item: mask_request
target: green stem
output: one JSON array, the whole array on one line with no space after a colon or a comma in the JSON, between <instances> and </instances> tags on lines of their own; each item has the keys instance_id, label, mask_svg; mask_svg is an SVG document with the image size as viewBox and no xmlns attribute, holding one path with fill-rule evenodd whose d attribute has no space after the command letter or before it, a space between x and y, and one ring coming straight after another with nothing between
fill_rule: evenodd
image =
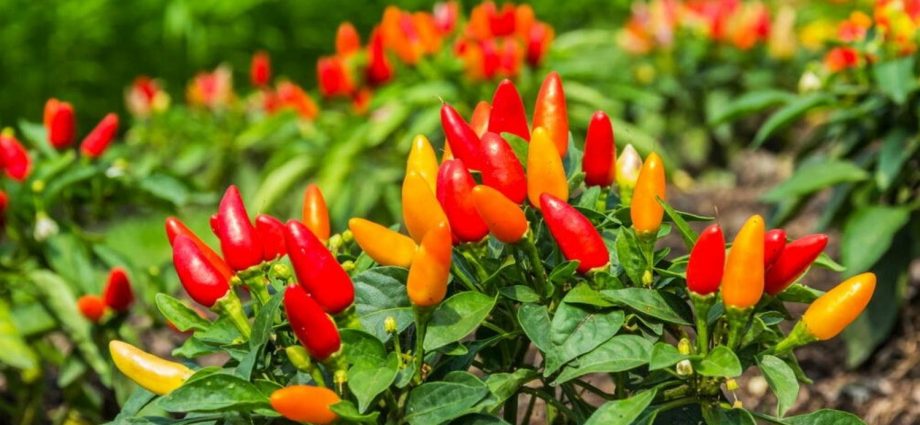
<instances>
[{"instance_id":1,"label":"green stem","mask_svg":"<svg viewBox=\"0 0 920 425\"><path fill-rule=\"evenodd\" d=\"M424 341L427 329L428 322L431 314L431 310L426 308L415 307L416 339L415 349L416 375L415 379L416 383L422 383L422 370L424 362Z\"/></svg>"},{"instance_id":2,"label":"green stem","mask_svg":"<svg viewBox=\"0 0 920 425\"><path fill-rule=\"evenodd\" d=\"M251 334L251 326L246 316L241 303L235 292L231 289L221 298L216 302L212 308L221 315L227 316L239 331L245 341L249 339Z\"/></svg>"},{"instance_id":3,"label":"green stem","mask_svg":"<svg viewBox=\"0 0 920 425\"><path fill-rule=\"evenodd\" d=\"M595 210L602 213L606 212L607 208L607 202L610 190L609 187L601 187L601 189L595 205Z\"/></svg>"},{"instance_id":4,"label":"green stem","mask_svg":"<svg viewBox=\"0 0 920 425\"><path fill-rule=\"evenodd\" d=\"M550 291L550 287L546 277L546 272L536 247L533 240L533 236L532 232L528 232L527 236L518 243L518 246L521 246L525 252L533 269L539 291L542 298L545 299L549 297Z\"/></svg>"},{"instance_id":5,"label":"green stem","mask_svg":"<svg viewBox=\"0 0 920 425\"><path fill-rule=\"evenodd\" d=\"M748 315L751 309L740 309L732 307L726 307L726 316L728 320L728 334L727 345L730 349L735 350L740 342L746 323Z\"/></svg>"},{"instance_id":6,"label":"green stem","mask_svg":"<svg viewBox=\"0 0 920 425\"><path fill-rule=\"evenodd\" d=\"M618 372L613 374L614 381L615 387L614 391L615 391L614 395L616 399L622 399L626 398L626 385L627 377L625 372Z\"/></svg>"},{"instance_id":7,"label":"green stem","mask_svg":"<svg viewBox=\"0 0 920 425\"><path fill-rule=\"evenodd\" d=\"M714 295L700 296L694 293L690 293L695 309L695 318L697 334L696 341L697 345L697 349L700 354L706 355L709 350L709 339L708 316L715 299Z\"/></svg>"},{"instance_id":8,"label":"green stem","mask_svg":"<svg viewBox=\"0 0 920 425\"><path fill-rule=\"evenodd\" d=\"M679 407L691 404L698 400L694 397L685 397L669 401L655 407L659 412L663 412L669 410Z\"/></svg>"},{"instance_id":9,"label":"green stem","mask_svg":"<svg viewBox=\"0 0 920 425\"><path fill-rule=\"evenodd\" d=\"M528 387L522 387L521 391L527 394L538 397L544 400L546 404L559 410L574 422L577 422L578 415L554 397L546 394L539 390Z\"/></svg>"}]
</instances>

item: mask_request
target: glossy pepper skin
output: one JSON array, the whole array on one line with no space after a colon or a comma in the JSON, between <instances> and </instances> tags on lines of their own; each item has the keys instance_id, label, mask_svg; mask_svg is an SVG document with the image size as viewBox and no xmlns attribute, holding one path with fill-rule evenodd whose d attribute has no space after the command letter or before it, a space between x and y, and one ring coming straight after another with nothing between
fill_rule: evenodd
<instances>
[{"instance_id":1,"label":"glossy pepper skin","mask_svg":"<svg viewBox=\"0 0 920 425\"><path fill-rule=\"evenodd\" d=\"M483 159L481 174L483 183L498 190L507 197L518 204L523 203L527 197L527 178L522 165L509 144L499 135L490 131L484 134L481 140Z\"/></svg>"},{"instance_id":2,"label":"glossy pepper skin","mask_svg":"<svg viewBox=\"0 0 920 425\"><path fill-rule=\"evenodd\" d=\"M427 232L441 222L448 220L434 192L430 190L427 183L418 173L410 172L405 177L402 188L402 212L406 228L414 241L420 243Z\"/></svg>"},{"instance_id":3,"label":"glossy pepper skin","mask_svg":"<svg viewBox=\"0 0 920 425\"><path fill-rule=\"evenodd\" d=\"M763 264L764 242L764 219L758 215L754 215L747 220L736 236L727 257L722 282L722 297L726 306L741 309L746 309L755 305L761 298L764 288L764 271Z\"/></svg>"},{"instance_id":4,"label":"glossy pepper skin","mask_svg":"<svg viewBox=\"0 0 920 425\"><path fill-rule=\"evenodd\" d=\"M634 229L641 235L652 235L656 234L661 225L664 214L663 206L658 202L657 198L664 200L666 196L665 170L661 158L655 153L651 153L646 159L642 167L632 195L630 213Z\"/></svg>"},{"instance_id":5,"label":"glossy pepper skin","mask_svg":"<svg viewBox=\"0 0 920 425\"><path fill-rule=\"evenodd\" d=\"M448 281L450 274L452 246L451 232L448 223L445 221L440 223L426 235L416 253L409 271L407 282L407 293L411 303L419 307L431 307L440 303L446 295Z\"/></svg>"},{"instance_id":6,"label":"glossy pepper skin","mask_svg":"<svg viewBox=\"0 0 920 425\"><path fill-rule=\"evenodd\" d=\"M165 395L179 387L193 374L192 370L182 364L166 360L145 352L134 346L118 340L112 340L109 344L109 350L113 361L121 373L140 386L157 395Z\"/></svg>"},{"instance_id":7,"label":"glossy pepper skin","mask_svg":"<svg viewBox=\"0 0 920 425\"><path fill-rule=\"evenodd\" d=\"M477 103L471 116L470 125L476 135L481 138L482 136L488 129L492 107L487 101L481 101Z\"/></svg>"},{"instance_id":8,"label":"glossy pepper skin","mask_svg":"<svg viewBox=\"0 0 920 425\"><path fill-rule=\"evenodd\" d=\"M270 403L273 409L287 419L298 422L325 425L335 422L339 417L329 408L340 401L339 396L333 391L324 387L304 385L296 385L279 389L273 392L270 397Z\"/></svg>"},{"instance_id":9,"label":"glossy pepper skin","mask_svg":"<svg viewBox=\"0 0 920 425\"><path fill-rule=\"evenodd\" d=\"M351 218L348 224L356 242L368 256L378 263L385 266L395 266L408 268L411 264L417 248L416 244L411 238L383 226L361 218Z\"/></svg>"},{"instance_id":10,"label":"glossy pepper skin","mask_svg":"<svg viewBox=\"0 0 920 425\"><path fill-rule=\"evenodd\" d=\"M284 307L293 332L314 359L321 361L325 360L340 349L341 345L340 337L334 321L330 318L319 304L299 285L291 285L286 288L284 296Z\"/></svg>"},{"instance_id":11,"label":"glossy pepper skin","mask_svg":"<svg viewBox=\"0 0 920 425\"><path fill-rule=\"evenodd\" d=\"M80 147L81 153L85 156L91 158L96 158L102 155L108 147L114 138L117 132L119 124L119 120L117 114L110 113L105 116L89 134L82 141Z\"/></svg>"},{"instance_id":12,"label":"glossy pepper skin","mask_svg":"<svg viewBox=\"0 0 920 425\"><path fill-rule=\"evenodd\" d=\"M233 275L226 272L230 269L226 265L215 263L213 258L209 258L191 238L185 235L179 234L173 239L173 263L182 285L191 298L202 305L210 308L230 291L229 283Z\"/></svg>"},{"instance_id":13,"label":"glossy pepper skin","mask_svg":"<svg viewBox=\"0 0 920 425\"><path fill-rule=\"evenodd\" d=\"M579 261L578 272L584 274L594 269L606 266L609 262L609 252L600 234L591 222L587 218L566 202L547 193L540 196L541 210L549 230L564 256L568 260Z\"/></svg>"},{"instance_id":14,"label":"glossy pepper skin","mask_svg":"<svg viewBox=\"0 0 920 425\"><path fill-rule=\"evenodd\" d=\"M436 191L437 177L439 165L436 153L429 141L424 135L418 135L413 138L406 164L406 174L414 172L419 174L426 182L433 194Z\"/></svg>"},{"instance_id":15,"label":"glossy pepper skin","mask_svg":"<svg viewBox=\"0 0 920 425\"><path fill-rule=\"evenodd\" d=\"M530 141L530 135L525 108L521 96L512 81L505 79L499 83L493 96L491 114L489 120L488 131L499 135L503 132L514 134L526 140Z\"/></svg>"},{"instance_id":16,"label":"glossy pepper skin","mask_svg":"<svg viewBox=\"0 0 920 425\"><path fill-rule=\"evenodd\" d=\"M495 238L504 243L513 244L523 239L529 228L525 214L518 204L509 199L496 189L482 185L474 187L472 194L472 199L477 211L486 224L490 232Z\"/></svg>"},{"instance_id":17,"label":"glossy pepper skin","mask_svg":"<svg viewBox=\"0 0 920 425\"><path fill-rule=\"evenodd\" d=\"M166 219L165 226L168 239L172 246L177 235L183 235L192 240L206 258L208 262L218 269L220 273L229 276L233 276L233 271L226 263L221 256L206 244L196 235L179 219L171 216Z\"/></svg>"},{"instance_id":18,"label":"glossy pepper skin","mask_svg":"<svg viewBox=\"0 0 920 425\"><path fill-rule=\"evenodd\" d=\"M68 147L74 142L76 129L76 124L74 110L71 104L67 102L62 102L53 98L46 102L44 113L44 124L48 139L52 146L58 150Z\"/></svg>"},{"instance_id":19,"label":"glossy pepper skin","mask_svg":"<svg viewBox=\"0 0 920 425\"><path fill-rule=\"evenodd\" d=\"M473 170L481 170L481 143L479 138L474 131L453 107L446 103L441 106L441 121L443 130L453 156L462 160Z\"/></svg>"},{"instance_id":20,"label":"glossy pepper skin","mask_svg":"<svg viewBox=\"0 0 920 425\"><path fill-rule=\"evenodd\" d=\"M835 287L817 299L808 307L801 320L808 332L819 340L826 340L834 337L856 319L867 306L873 294L876 284L876 276L872 273L864 273L850 278Z\"/></svg>"},{"instance_id":21,"label":"glossy pepper skin","mask_svg":"<svg viewBox=\"0 0 920 425\"><path fill-rule=\"evenodd\" d=\"M689 290L696 294L705 296L716 292L722 280L725 263L725 242L722 230L717 224L712 224L701 233L691 251L686 272L686 279Z\"/></svg>"},{"instance_id":22,"label":"glossy pepper skin","mask_svg":"<svg viewBox=\"0 0 920 425\"><path fill-rule=\"evenodd\" d=\"M236 271L245 270L262 262L262 251L253 225L245 208L238 189L235 185L229 186L220 202L216 218L212 219L212 229L220 241L221 250L228 265Z\"/></svg>"},{"instance_id":23,"label":"glossy pepper skin","mask_svg":"<svg viewBox=\"0 0 920 425\"><path fill-rule=\"evenodd\" d=\"M585 185L592 186L610 187L613 183L616 173L616 150L613 129L609 117L602 111L597 111L592 116L587 130L582 167L585 174Z\"/></svg>"},{"instance_id":24,"label":"glossy pepper skin","mask_svg":"<svg viewBox=\"0 0 920 425\"><path fill-rule=\"evenodd\" d=\"M100 296L93 294L88 294L80 297L77 301L77 307L83 317L94 323L98 323L104 314L106 306L104 301Z\"/></svg>"},{"instance_id":25,"label":"glossy pepper skin","mask_svg":"<svg viewBox=\"0 0 920 425\"><path fill-rule=\"evenodd\" d=\"M26 179L30 173L32 168L32 161L28 152L20 142L16 139L11 130L4 130L0 135L0 163L6 175L12 179L20 182Z\"/></svg>"},{"instance_id":26,"label":"glossy pepper skin","mask_svg":"<svg viewBox=\"0 0 920 425\"><path fill-rule=\"evenodd\" d=\"M263 51L258 51L252 57L250 67L250 80L253 86L258 87L265 87L271 81L271 64L269 55Z\"/></svg>"},{"instance_id":27,"label":"glossy pepper skin","mask_svg":"<svg viewBox=\"0 0 920 425\"><path fill-rule=\"evenodd\" d=\"M329 214L326 202L322 193L318 186L314 184L309 184L305 190L303 199L302 214L302 220L304 225L318 238L324 242L328 240L330 236L330 223Z\"/></svg>"},{"instance_id":28,"label":"glossy pepper skin","mask_svg":"<svg viewBox=\"0 0 920 425\"><path fill-rule=\"evenodd\" d=\"M544 127L557 149L558 154L561 158L567 152L569 127L565 95L561 78L557 72L553 71L548 74L544 80L538 93L533 116L533 128Z\"/></svg>"},{"instance_id":29,"label":"glossy pepper skin","mask_svg":"<svg viewBox=\"0 0 920 425\"><path fill-rule=\"evenodd\" d=\"M545 192L564 201L568 200L569 190L562 159L558 154L548 132L541 127L536 127L533 132L528 152L526 173L528 197L533 206L540 208L540 196Z\"/></svg>"},{"instance_id":30,"label":"glossy pepper skin","mask_svg":"<svg viewBox=\"0 0 920 425\"><path fill-rule=\"evenodd\" d=\"M278 219L272 216L265 214L261 214L256 217L255 226L256 234L263 251L263 261L271 261L286 255L285 230L284 224Z\"/></svg>"},{"instance_id":31,"label":"glossy pepper skin","mask_svg":"<svg viewBox=\"0 0 920 425\"><path fill-rule=\"evenodd\" d=\"M798 239L786 245L771 267L767 271L765 277L765 291L772 295L778 294L784 290L804 273L808 268L818 257L827 245L828 239L827 235L821 234L813 234Z\"/></svg>"},{"instance_id":32,"label":"glossy pepper skin","mask_svg":"<svg viewBox=\"0 0 920 425\"><path fill-rule=\"evenodd\" d=\"M124 269L120 267L115 267L110 270L103 292L103 297L106 306L117 312L126 312L134 301L134 296L130 282Z\"/></svg>"},{"instance_id":33,"label":"glossy pepper skin","mask_svg":"<svg viewBox=\"0 0 920 425\"><path fill-rule=\"evenodd\" d=\"M782 229L773 229L765 233L764 262L765 270L768 270L776 262L783 250L786 244L786 232Z\"/></svg>"},{"instance_id":34,"label":"glossy pepper skin","mask_svg":"<svg viewBox=\"0 0 920 425\"><path fill-rule=\"evenodd\" d=\"M469 242L476 242L483 239L489 232L487 227L476 210L471 197L472 190L477 184L461 159L453 159L442 164L439 171L437 182L437 197L447 217L452 232L456 241L460 243Z\"/></svg>"},{"instance_id":35,"label":"glossy pepper skin","mask_svg":"<svg viewBox=\"0 0 920 425\"><path fill-rule=\"evenodd\" d=\"M354 302L354 287L350 278L333 255L325 246L309 229L299 222L292 220L287 222L285 236L287 251L297 277L300 283L309 293L314 300L329 314L336 314L342 312Z\"/></svg>"}]
</instances>

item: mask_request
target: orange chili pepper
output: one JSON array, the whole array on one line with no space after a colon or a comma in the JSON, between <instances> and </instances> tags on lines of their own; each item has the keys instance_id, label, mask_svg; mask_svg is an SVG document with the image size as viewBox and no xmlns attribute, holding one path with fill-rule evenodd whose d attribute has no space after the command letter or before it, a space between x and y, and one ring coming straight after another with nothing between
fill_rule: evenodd
<instances>
[{"instance_id":1,"label":"orange chili pepper","mask_svg":"<svg viewBox=\"0 0 920 425\"><path fill-rule=\"evenodd\" d=\"M405 225L412 239L420 243L428 231L434 228L442 221L446 222L447 218L434 193L429 188L427 181L418 172L408 172L402 185L402 209Z\"/></svg>"},{"instance_id":2,"label":"orange chili pepper","mask_svg":"<svg viewBox=\"0 0 920 425\"><path fill-rule=\"evenodd\" d=\"M660 227L663 219L664 210L656 198L666 199L666 192L665 171L661 158L655 153L651 153L644 162L632 195L630 213L634 228L639 235L654 235Z\"/></svg>"},{"instance_id":3,"label":"orange chili pepper","mask_svg":"<svg viewBox=\"0 0 920 425\"><path fill-rule=\"evenodd\" d=\"M539 208L541 194L548 193L564 201L568 201L568 185L562 161L547 130L542 127L536 127L533 131L528 151L526 176L527 174L527 185L528 197L532 205Z\"/></svg>"},{"instance_id":4,"label":"orange chili pepper","mask_svg":"<svg viewBox=\"0 0 920 425\"><path fill-rule=\"evenodd\" d=\"M436 192L436 185L439 166L436 154L428 139L423 135L417 135L412 141L406 165L406 173L417 172L426 182L433 194Z\"/></svg>"},{"instance_id":5,"label":"orange chili pepper","mask_svg":"<svg viewBox=\"0 0 920 425\"><path fill-rule=\"evenodd\" d=\"M411 264L417 248L416 244L411 238L376 223L360 218L351 218L348 223L350 229L356 242L368 256L378 263L385 266L396 266L408 268Z\"/></svg>"},{"instance_id":6,"label":"orange chili pepper","mask_svg":"<svg viewBox=\"0 0 920 425\"><path fill-rule=\"evenodd\" d=\"M841 283L813 302L806 311L801 320L809 333L819 340L826 340L832 338L838 334L858 317L867 306L874 292L876 284L876 276L872 273L864 273L852 277Z\"/></svg>"},{"instance_id":7,"label":"orange chili pepper","mask_svg":"<svg viewBox=\"0 0 920 425\"><path fill-rule=\"evenodd\" d=\"M273 392L270 397L270 403L273 409L286 418L293 421L324 425L333 423L339 417L329 408L340 401L339 396L333 391L327 388L307 385L296 385L279 389Z\"/></svg>"},{"instance_id":8,"label":"orange chili pepper","mask_svg":"<svg viewBox=\"0 0 920 425\"><path fill-rule=\"evenodd\" d=\"M89 294L80 297L77 301L77 306L79 311L85 318L94 323L98 323L104 314L105 312L106 306L103 300L99 295Z\"/></svg>"},{"instance_id":9,"label":"orange chili pepper","mask_svg":"<svg viewBox=\"0 0 920 425\"><path fill-rule=\"evenodd\" d=\"M491 112L492 112L492 107L487 101L480 101L476 106L471 116L470 122L470 126L479 137L482 137L484 133L488 130Z\"/></svg>"},{"instance_id":10,"label":"orange chili pepper","mask_svg":"<svg viewBox=\"0 0 920 425\"><path fill-rule=\"evenodd\" d=\"M519 206L496 189L483 185L479 185L472 189L472 198L476 209L494 237L502 242L511 244L519 242L526 234L529 228L526 216Z\"/></svg>"},{"instance_id":11,"label":"orange chili pepper","mask_svg":"<svg viewBox=\"0 0 920 425\"><path fill-rule=\"evenodd\" d=\"M452 235L446 220L440 222L426 234L412 262L407 281L407 294L413 305L420 307L430 307L439 304L444 298L446 294L448 281L450 274L452 246Z\"/></svg>"},{"instance_id":12,"label":"orange chili pepper","mask_svg":"<svg viewBox=\"0 0 920 425\"><path fill-rule=\"evenodd\" d=\"M558 150L559 157L566 153L569 141L569 127L566 102L562 82L558 73L554 71L549 73L542 83L536 102L533 117L533 127L544 127Z\"/></svg>"},{"instance_id":13,"label":"orange chili pepper","mask_svg":"<svg viewBox=\"0 0 920 425\"><path fill-rule=\"evenodd\" d=\"M764 290L764 268L763 264L764 248L764 219L758 215L754 215L747 220L736 236L727 257L721 288L723 301L726 306L740 309L744 309L754 306L760 299Z\"/></svg>"},{"instance_id":14,"label":"orange chili pepper","mask_svg":"<svg viewBox=\"0 0 920 425\"><path fill-rule=\"evenodd\" d=\"M314 184L309 184L304 193L302 216L303 223L317 238L324 242L328 240L330 236L330 231L329 214L325 200L318 186Z\"/></svg>"}]
</instances>

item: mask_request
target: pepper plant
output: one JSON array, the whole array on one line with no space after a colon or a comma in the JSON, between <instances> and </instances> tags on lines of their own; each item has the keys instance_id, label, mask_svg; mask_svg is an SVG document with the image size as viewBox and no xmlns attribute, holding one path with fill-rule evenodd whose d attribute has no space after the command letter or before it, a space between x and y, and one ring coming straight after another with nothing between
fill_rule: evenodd
<instances>
[{"instance_id":1,"label":"pepper plant","mask_svg":"<svg viewBox=\"0 0 920 425\"><path fill-rule=\"evenodd\" d=\"M563 83L554 72L543 83L530 127L519 97L506 94L513 108L494 108L485 126L470 126L445 103L440 111L448 148L441 162L424 136L414 139L402 189L402 226L389 227L359 218L351 219L348 230L327 237L328 214L317 208L301 220L251 219L235 186L228 188L210 225L220 241L220 255L175 219L166 221L176 271L189 297L217 313L217 320L203 319L182 301L163 293L156 300L163 315L180 330L194 332L173 354L179 362L157 358L116 340L109 346L116 367L141 386L126 403L114 423L277 422L282 419L311 423L530 423L539 414L543 422L604 424L698 422L721 423L862 423L852 414L827 410L786 418L802 384L810 382L795 360L795 347L834 337L860 314L875 289L874 274L856 275L825 294L796 282L809 266L831 263L820 255L827 238L816 234L787 243L782 230L767 231L760 215L749 218L728 249L721 229L714 223L699 236L687 222L710 219L674 210L666 201L665 162L654 152L642 161L632 148L624 148L617 161L613 129L602 111L593 116L582 154L570 135ZM746 369L764 375L779 402L774 412L746 411L736 397L737 379ZM659 241L674 234L691 254L677 257ZM221 364L199 368L193 360L214 353L224 354ZM810 304L800 320L787 310L784 303ZM787 335L785 322L796 322Z\"/></svg>"}]
</instances>

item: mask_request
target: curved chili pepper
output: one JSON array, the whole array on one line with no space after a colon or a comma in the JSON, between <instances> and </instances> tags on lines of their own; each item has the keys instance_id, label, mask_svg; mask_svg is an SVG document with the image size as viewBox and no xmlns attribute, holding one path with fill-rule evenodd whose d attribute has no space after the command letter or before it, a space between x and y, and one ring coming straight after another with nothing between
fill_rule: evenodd
<instances>
[{"instance_id":1,"label":"curved chili pepper","mask_svg":"<svg viewBox=\"0 0 920 425\"><path fill-rule=\"evenodd\" d=\"M278 219L272 216L265 214L261 214L256 217L255 226L256 234L263 251L263 261L271 261L283 256L287 253L285 241L285 233L284 224Z\"/></svg>"},{"instance_id":2,"label":"curved chili pepper","mask_svg":"<svg viewBox=\"0 0 920 425\"><path fill-rule=\"evenodd\" d=\"M512 133L526 140L530 141L530 135L525 108L521 97L513 82L505 78L497 87L493 96L491 114L489 120L488 131L498 134L505 132Z\"/></svg>"},{"instance_id":3,"label":"curved chili pepper","mask_svg":"<svg viewBox=\"0 0 920 425\"><path fill-rule=\"evenodd\" d=\"M200 304L210 308L230 291L229 283L233 275L226 272L230 270L225 264L213 263L214 259L206 255L194 240L183 234L177 234L173 240L173 262L181 283L191 298Z\"/></svg>"},{"instance_id":4,"label":"curved chili pepper","mask_svg":"<svg viewBox=\"0 0 920 425\"><path fill-rule=\"evenodd\" d=\"M348 308L354 302L354 286L349 276L337 261L335 257L315 235L301 223L294 220L287 221L285 236L287 251L297 277L299 281L315 300L325 311L331 314L336 314Z\"/></svg>"},{"instance_id":5,"label":"curved chili pepper","mask_svg":"<svg viewBox=\"0 0 920 425\"><path fill-rule=\"evenodd\" d=\"M473 130L464 120L456 110L448 104L444 103L441 108L441 121L443 130L448 144L454 157L461 159L472 169L477 170L481 169L481 143L479 138Z\"/></svg>"},{"instance_id":6,"label":"curved chili pepper","mask_svg":"<svg viewBox=\"0 0 920 425\"><path fill-rule=\"evenodd\" d=\"M166 360L143 351L133 345L113 339L109 344L109 350L115 366L128 378L140 386L157 395L165 395L179 387L193 374L192 370L182 364Z\"/></svg>"},{"instance_id":7,"label":"curved chili pepper","mask_svg":"<svg viewBox=\"0 0 920 425\"><path fill-rule=\"evenodd\" d=\"M548 193L543 193L540 198L541 210L548 228L553 237L566 259L580 262L577 271L583 274L597 268L604 267L609 264L609 252L600 234L590 221L573 207L564 201Z\"/></svg>"},{"instance_id":8,"label":"curved chili pepper","mask_svg":"<svg viewBox=\"0 0 920 425\"><path fill-rule=\"evenodd\" d=\"M369 257L378 263L385 266L396 266L408 268L416 251L417 246L411 238L383 226L361 218L351 218L348 224L355 241Z\"/></svg>"},{"instance_id":9,"label":"curved chili pepper","mask_svg":"<svg viewBox=\"0 0 920 425\"><path fill-rule=\"evenodd\" d=\"M496 189L516 203L523 203L527 197L527 182L523 166L508 143L498 134L491 132L486 132L482 138L483 163L481 172L483 184Z\"/></svg>"},{"instance_id":10,"label":"curved chili pepper","mask_svg":"<svg viewBox=\"0 0 920 425\"><path fill-rule=\"evenodd\" d=\"M338 330L335 323L326 313L317 301L306 292L301 285L291 285L286 288L284 296L284 307L292 329L297 338L304 346L313 358L320 361L325 360L338 351L341 346L341 342Z\"/></svg>"},{"instance_id":11,"label":"curved chili pepper","mask_svg":"<svg viewBox=\"0 0 920 425\"><path fill-rule=\"evenodd\" d=\"M417 135L412 141L406 165L406 173L416 172L424 179L433 193L436 191L437 175L439 166L436 154L428 139L423 135Z\"/></svg>"},{"instance_id":12,"label":"curved chili pepper","mask_svg":"<svg viewBox=\"0 0 920 425\"><path fill-rule=\"evenodd\" d=\"M30 173L32 168L32 162L28 152L18 140L16 139L11 130L6 129L0 135L0 163L6 175L11 178L17 181L22 181L26 179Z\"/></svg>"},{"instance_id":13,"label":"curved chili pepper","mask_svg":"<svg viewBox=\"0 0 920 425\"><path fill-rule=\"evenodd\" d=\"M368 53L368 65L366 73L368 83L373 86L380 85L390 80L393 76L393 68L388 58L384 49L383 38L379 28L375 27L371 34L369 45L367 49Z\"/></svg>"},{"instance_id":14,"label":"curved chili pepper","mask_svg":"<svg viewBox=\"0 0 920 425\"><path fill-rule=\"evenodd\" d=\"M809 333L819 340L827 340L837 335L858 317L867 306L873 294L876 284L876 276L872 273L864 273L850 278L835 287L817 299L808 307L801 320Z\"/></svg>"},{"instance_id":15,"label":"curved chili pepper","mask_svg":"<svg viewBox=\"0 0 920 425\"><path fill-rule=\"evenodd\" d=\"M115 267L110 270L103 292L103 297L106 306L118 312L126 312L134 300L134 296L130 282L124 269L120 267Z\"/></svg>"},{"instance_id":16,"label":"curved chili pepper","mask_svg":"<svg viewBox=\"0 0 920 425\"><path fill-rule=\"evenodd\" d=\"M302 215L303 224L318 238L324 242L328 240L330 236L330 223L329 214L326 202L322 193L318 186L314 184L309 184L304 193Z\"/></svg>"},{"instance_id":17,"label":"curved chili pepper","mask_svg":"<svg viewBox=\"0 0 920 425\"><path fill-rule=\"evenodd\" d=\"M358 52L361 46L360 41L360 37L356 29L352 23L348 22L342 22L337 29L335 42L336 50L336 55L343 56L347 56Z\"/></svg>"},{"instance_id":18,"label":"curved chili pepper","mask_svg":"<svg viewBox=\"0 0 920 425\"><path fill-rule=\"evenodd\" d=\"M754 215L749 218L735 237L727 258L721 286L722 296L725 306L740 309L744 309L754 306L760 299L763 293L764 285L764 268L763 264L764 242L764 222L762 216Z\"/></svg>"},{"instance_id":19,"label":"curved chili pepper","mask_svg":"<svg viewBox=\"0 0 920 425\"><path fill-rule=\"evenodd\" d=\"M564 156L567 150L569 139L569 127L566 102L562 82L558 73L554 71L548 74L544 80L538 93L533 116L533 128L542 127L548 132L549 139L555 144L559 157Z\"/></svg>"},{"instance_id":20,"label":"curved chili pepper","mask_svg":"<svg viewBox=\"0 0 920 425\"><path fill-rule=\"evenodd\" d=\"M772 266L767 270L764 283L766 292L772 295L776 295L784 290L792 283L799 278L818 257L826 246L828 239L827 235L821 234L813 234L798 239L786 245Z\"/></svg>"},{"instance_id":21,"label":"curved chili pepper","mask_svg":"<svg viewBox=\"0 0 920 425\"><path fill-rule=\"evenodd\" d=\"M664 214L663 206L658 202L658 198L664 200L666 196L665 170L661 159L654 151L645 159L633 192L630 211L633 227L639 235L655 235L660 227Z\"/></svg>"},{"instance_id":22,"label":"curved chili pepper","mask_svg":"<svg viewBox=\"0 0 920 425\"><path fill-rule=\"evenodd\" d=\"M243 203L238 188L234 185L230 185L220 202L216 219L212 219L212 229L220 241L221 250L228 265L235 270L240 271L261 263L262 259L262 251L253 226Z\"/></svg>"},{"instance_id":23,"label":"curved chili pepper","mask_svg":"<svg viewBox=\"0 0 920 425\"><path fill-rule=\"evenodd\" d=\"M686 271L686 279L689 290L700 295L708 295L717 291L722 280L725 263L725 242L722 230L717 224L712 224L701 233L691 251Z\"/></svg>"},{"instance_id":24,"label":"curved chili pepper","mask_svg":"<svg viewBox=\"0 0 920 425\"><path fill-rule=\"evenodd\" d=\"M484 101L477 102L477 104L472 113L470 121L470 126L478 137L481 137L488 129L490 121L490 116L492 108L488 102Z\"/></svg>"},{"instance_id":25,"label":"curved chili pepper","mask_svg":"<svg viewBox=\"0 0 920 425\"><path fill-rule=\"evenodd\" d=\"M477 184L461 159L453 159L442 164L439 170L437 182L437 197L446 215L455 239L458 243L480 241L489 233L488 228L476 210L471 197L471 191Z\"/></svg>"},{"instance_id":26,"label":"curved chili pepper","mask_svg":"<svg viewBox=\"0 0 920 425\"><path fill-rule=\"evenodd\" d=\"M526 176L528 197L533 206L540 208L540 196L545 192L565 201L569 198L568 185L562 160L548 132L542 127L536 127L533 131L528 151Z\"/></svg>"},{"instance_id":27,"label":"curved chili pepper","mask_svg":"<svg viewBox=\"0 0 920 425\"><path fill-rule=\"evenodd\" d=\"M114 138L118 129L119 123L118 115L110 113L105 116L89 134L85 137L81 143L80 148L83 155L91 158L95 158L101 156Z\"/></svg>"},{"instance_id":28,"label":"curved chili pepper","mask_svg":"<svg viewBox=\"0 0 920 425\"><path fill-rule=\"evenodd\" d=\"M448 220L434 192L429 189L427 183L418 173L410 172L405 177L402 188L402 211L405 224L411 238L419 244L427 232L441 222Z\"/></svg>"},{"instance_id":29,"label":"curved chili pepper","mask_svg":"<svg viewBox=\"0 0 920 425\"><path fill-rule=\"evenodd\" d=\"M609 187L614 181L616 172L616 153L615 140L611 122L608 116L602 111L596 111L592 117L587 130L582 167L585 174L585 185L594 186Z\"/></svg>"},{"instance_id":30,"label":"curved chili pepper","mask_svg":"<svg viewBox=\"0 0 920 425\"><path fill-rule=\"evenodd\" d=\"M509 199L496 189L486 186L480 185L473 188L472 195L473 203L492 235L497 239L505 243L514 244L523 239L529 229L528 222L524 213L518 204Z\"/></svg>"},{"instance_id":31,"label":"curved chili pepper","mask_svg":"<svg viewBox=\"0 0 920 425\"><path fill-rule=\"evenodd\" d=\"M169 242L172 246L177 235L183 235L191 239L198 247L209 263L216 267L221 274L231 276L234 274L232 269L226 263L221 256L205 243L186 226L182 221L175 217L170 216L165 221L165 226Z\"/></svg>"},{"instance_id":32,"label":"curved chili pepper","mask_svg":"<svg viewBox=\"0 0 920 425\"><path fill-rule=\"evenodd\" d=\"M296 385L275 390L270 397L270 403L273 409L287 419L298 422L325 425L333 423L338 419L338 415L329 408L340 402L339 396L333 391L324 387L304 385Z\"/></svg>"},{"instance_id":33,"label":"curved chili pepper","mask_svg":"<svg viewBox=\"0 0 920 425\"><path fill-rule=\"evenodd\" d=\"M253 86L258 87L264 87L270 82L271 76L271 64L269 55L263 51L258 51L252 57L250 67L250 80Z\"/></svg>"},{"instance_id":34,"label":"curved chili pepper","mask_svg":"<svg viewBox=\"0 0 920 425\"><path fill-rule=\"evenodd\" d=\"M51 98L46 103L44 113L44 124L48 139L52 146L57 149L62 149L71 145L74 141L76 124L74 110L70 103Z\"/></svg>"},{"instance_id":35,"label":"curved chili pepper","mask_svg":"<svg viewBox=\"0 0 920 425\"><path fill-rule=\"evenodd\" d=\"M765 270L768 270L775 262L779 257L783 250L786 244L786 232L782 229L774 229L765 233L764 262Z\"/></svg>"},{"instance_id":36,"label":"curved chili pepper","mask_svg":"<svg viewBox=\"0 0 920 425\"><path fill-rule=\"evenodd\" d=\"M407 282L407 294L412 304L419 307L430 307L439 304L445 297L450 273L452 249L451 229L445 220L426 234L417 251L410 267Z\"/></svg>"},{"instance_id":37,"label":"curved chili pepper","mask_svg":"<svg viewBox=\"0 0 920 425\"><path fill-rule=\"evenodd\" d=\"M77 307L83 317L94 323L98 323L104 314L106 306L101 296L93 294L88 294L80 297L77 301Z\"/></svg>"}]
</instances>

